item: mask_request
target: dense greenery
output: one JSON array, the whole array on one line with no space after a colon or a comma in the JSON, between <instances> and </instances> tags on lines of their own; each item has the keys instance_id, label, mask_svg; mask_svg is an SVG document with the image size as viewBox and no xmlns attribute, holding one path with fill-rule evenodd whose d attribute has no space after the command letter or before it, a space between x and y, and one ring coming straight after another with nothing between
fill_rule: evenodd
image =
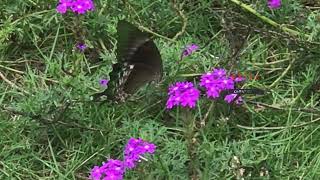
<instances>
[{"instance_id":1,"label":"dense greenery","mask_svg":"<svg viewBox=\"0 0 320 180\"><path fill-rule=\"evenodd\" d=\"M0 179L86 179L92 167L105 161L109 158L121 158L124 145L130 137L140 137L157 145L156 154L146 162L142 162L137 168L126 173L125 179L270 179L318 179L320 175L319 109L320 63L320 4L311 0L283 0L281 8L272 10L267 7L267 2L263 0L243 0L243 4L236 0L213 1L205 0L166 1L162 0L132 0L126 1L104 0L95 0L96 10L77 17L69 12L63 16L55 11L57 0L1 0L0 7ZM90 102L91 95L102 90L98 82L101 78L106 78L112 69L111 64L115 62L116 26L119 19L125 19L150 32L156 37L155 42L160 50L164 63L164 75L162 83L145 86L124 104ZM243 106L231 106L222 101L215 101L202 98L194 109L175 108L169 111L165 108L168 85L180 80L198 81L196 74L207 72L214 67L222 67L228 70L232 69L247 75L251 74L259 76L259 80L250 80L243 84L245 88L257 87L271 91L264 95L243 95L246 102ZM200 46L200 50L180 62L180 56L184 47L192 42ZM76 51L75 44L80 40L84 40L89 47L83 54ZM250 6L254 12L249 12L246 4ZM73 72L73 77L64 71Z\"/></svg>"}]
</instances>

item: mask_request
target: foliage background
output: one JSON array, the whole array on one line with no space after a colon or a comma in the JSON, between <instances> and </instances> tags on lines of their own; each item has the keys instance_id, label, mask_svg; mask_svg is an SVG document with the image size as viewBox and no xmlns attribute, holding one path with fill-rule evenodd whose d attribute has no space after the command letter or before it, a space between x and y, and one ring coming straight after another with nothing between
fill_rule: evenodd
<instances>
[{"instance_id":1,"label":"foliage background","mask_svg":"<svg viewBox=\"0 0 320 180\"><path fill-rule=\"evenodd\" d=\"M177 8L172 7L172 1L156 0L127 1L95 0L96 10L80 18L86 41L91 46L84 56L74 51L75 44L80 37L74 35L74 14L60 15L55 10L57 1L30 0L0 1L0 106L0 179L85 179L93 166L102 162L109 158L123 158L121 153L126 142L131 137L140 137L156 144L158 148L153 160L141 163L138 168L126 174L124 179L316 179L320 176L319 133L319 56L320 24L319 3L311 0L298 1L294 0L283 0L281 9L269 10L266 1L247 0L242 2L248 4L258 12L283 26L311 36L306 37L296 37L268 24L229 0L221 1L197 0L174 1ZM143 88L129 101L123 104L100 104L88 102L91 94L102 90L98 83L99 79L107 76L115 59L115 41L117 20L124 18L163 36L155 40L164 61L164 81L159 85L151 85ZM202 98L196 109L187 112L180 108L169 111L165 109L167 85L176 81L188 79L195 80L187 74L202 73L219 66L229 69L231 63L237 71L247 74L258 74L259 80L248 81L243 87L257 87L270 90L271 93L261 96L244 96L248 103L240 107L232 107L222 102L215 102ZM180 54L185 44L196 43L201 47L200 51L179 62ZM75 61L80 68L76 77L69 76L61 70L62 63L69 70ZM246 38L237 63L230 61L230 56L240 45L245 36ZM173 41L169 41L183 26L186 22L186 29ZM179 13L182 13L188 19L184 22ZM199 126L199 122L205 122L205 126Z\"/></svg>"}]
</instances>

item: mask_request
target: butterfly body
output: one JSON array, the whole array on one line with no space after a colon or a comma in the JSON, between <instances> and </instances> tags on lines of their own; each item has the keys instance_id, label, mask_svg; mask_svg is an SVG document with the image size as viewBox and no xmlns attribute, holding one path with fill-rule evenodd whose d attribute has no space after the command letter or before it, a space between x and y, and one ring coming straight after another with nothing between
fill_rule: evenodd
<instances>
[{"instance_id":1,"label":"butterfly body","mask_svg":"<svg viewBox=\"0 0 320 180\"><path fill-rule=\"evenodd\" d=\"M110 97L107 99L112 99L118 101L124 101L129 95L133 94L142 86L152 81L160 81L162 77L163 72L162 65L162 61L160 53L157 47L151 38L149 34L141 31L136 27L126 21L123 20L118 22L117 30L118 34L117 41L117 50L116 48L117 58L118 62L113 65L113 70L110 75L110 82L114 82L112 86L102 93L98 93L97 96L105 95Z\"/></svg>"}]
</instances>

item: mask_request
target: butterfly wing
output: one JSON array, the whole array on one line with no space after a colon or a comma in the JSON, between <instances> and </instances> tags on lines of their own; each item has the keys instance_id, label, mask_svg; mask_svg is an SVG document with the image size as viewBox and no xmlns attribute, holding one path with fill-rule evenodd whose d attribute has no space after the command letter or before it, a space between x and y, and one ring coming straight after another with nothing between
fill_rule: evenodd
<instances>
[{"instance_id":1,"label":"butterfly wing","mask_svg":"<svg viewBox=\"0 0 320 180\"><path fill-rule=\"evenodd\" d=\"M133 68L126 79L123 86L123 90L125 93L132 94L140 87L149 82L154 80L159 81L162 77L163 70L162 67L162 61L160 53L158 49L153 40L149 38L149 34L141 31L137 28L131 24L125 21L120 21L118 24L118 34L117 55L118 61L127 65L128 66L133 65Z\"/></svg>"},{"instance_id":2,"label":"butterfly wing","mask_svg":"<svg viewBox=\"0 0 320 180\"><path fill-rule=\"evenodd\" d=\"M129 60L128 63L134 65L134 67L127 80L124 86L124 91L129 94L131 94L135 92L138 88L151 81L157 81L157 82L161 80L163 72L161 55L160 55L159 51L153 41L149 40L139 47L137 51L134 54Z\"/></svg>"},{"instance_id":3,"label":"butterfly wing","mask_svg":"<svg viewBox=\"0 0 320 180\"><path fill-rule=\"evenodd\" d=\"M110 99L118 99L118 97L113 97L119 95L123 89L124 83L128 77L130 73L131 69L129 68L132 63L129 63L130 57L132 57L139 47L145 42L149 39L148 34L142 32L136 27L124 20L120 20L117 25L117 44L116 53L117 63L112 65L112 71L109 75L110 77L110 81L107 88L104 92L99 94L101 97L101 94L106 95Z\"/></svg>"},{"instance_id":4,"label":"butterfly wing","mask_svg":"<svg viewBox=\"0 0 320 180\"><path fill-rule=\"evenodd\" d=\"M124 83L123 87L123 91L127 94L132 94L136 92L139 88L149 82L154 80L155 78L155 74L152 68L153 67L148 66L144 64L136 63L138 64L135 64L129 75Z\"/></svg>"},{"instance_id":5,"label":"butterfly wing","mask_svg":"<svg viewBox=\"0 0 320 180\"><path fill-rule=\"evenodd\" d=\"M148 34L141 31L138 28L126 21L123 20L118 22L117 30L118 35L117 40L117 50L116 50L118 62L113 65L113 70L110 74L110 85L106 91L97 95L101 97L101 94L109 96L115 96L115 99L123 99L123 93L130 94L135 93L138 88L151 81L159 81L162 77L163 72L162 65L162 61L160 53L157 47Z\"/></svg>"}]
</instances>

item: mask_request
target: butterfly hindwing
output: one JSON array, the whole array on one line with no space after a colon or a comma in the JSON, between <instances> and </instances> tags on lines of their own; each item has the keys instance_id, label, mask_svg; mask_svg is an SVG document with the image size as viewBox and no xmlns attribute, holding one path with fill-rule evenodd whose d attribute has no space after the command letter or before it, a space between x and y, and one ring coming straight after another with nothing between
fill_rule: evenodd
<instances>
[{"instance_id":1,"label":"butterfly hindwing","mask_svg":"<svg viewBox=\"0 0 320 180\"><path fill-rule=\"evenodd\" d=\"M149 82L153 80L155 80L155 76L156 76L151 66L146 65L141 63L136 63L134 66L134 67L128 76L127 80L124 82L123 91L127 93L128 94L132 94L136 92L140 87Z\"/></svg>"}]
</instances>

